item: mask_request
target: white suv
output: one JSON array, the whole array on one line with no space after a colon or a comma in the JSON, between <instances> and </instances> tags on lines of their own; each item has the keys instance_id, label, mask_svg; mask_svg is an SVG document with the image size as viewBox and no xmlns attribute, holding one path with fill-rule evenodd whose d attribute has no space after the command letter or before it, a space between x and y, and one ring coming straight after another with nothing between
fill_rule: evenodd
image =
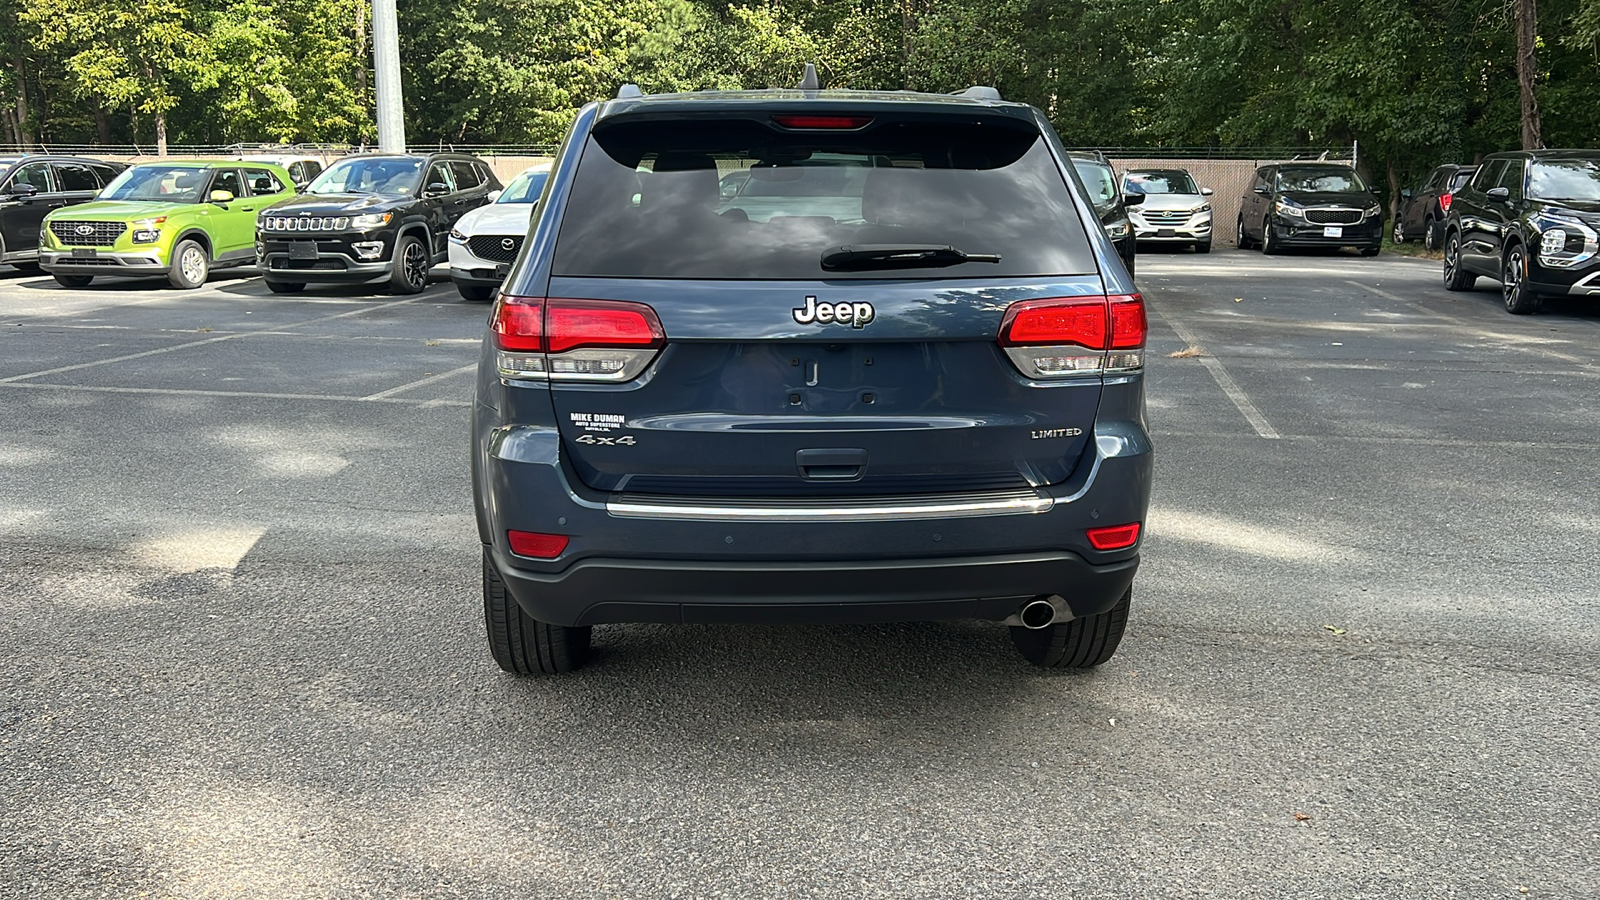
<instances>
[{"instance_id":1,"label":"white suv","mask_svg":"<svg viewBox=\"0 0 1600 900\"><path fill-rule=\"evenodd\" d=\"M449 261L451 277L463 299L476 302L490 301L519 253L528 230L533 204L539 199L550 171L550 163L534 165L518 174L493 202L467 213L456 223L449 236Z\"/></svg>"},{"instance_id":2,"label":"white suv","mask_svg":"<svg viewBox=\"0 0 1600 900\"><path fill-rule=\"evenodd\" d=\"M1138 243L1190 244L1200 253L1210 252L1212 242L1213 210L1210 198L1214 192L1209 188L1198 188L1190 173L1183 169L1142 169L1129 171L1124 175L1125 193L1141 193L1145 195L1144 203L1128 208Z\"/></svg>"}]
</instances>

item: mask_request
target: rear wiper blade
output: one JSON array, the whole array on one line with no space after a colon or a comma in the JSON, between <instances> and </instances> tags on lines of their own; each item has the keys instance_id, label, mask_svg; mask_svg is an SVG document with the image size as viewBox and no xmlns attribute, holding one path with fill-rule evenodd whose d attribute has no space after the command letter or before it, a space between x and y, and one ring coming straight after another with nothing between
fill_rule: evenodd
<instances>
[{"instance_id":1,"label":"rear wiper blade","mask_svg":"<svg viewBox=\"0 0 1600 900\"><path fill-rule=\"evenodd\" d=\"M874 269L941 267L973 262L999 263L1002 259L999 254L969 253L948 245L876 244L841 245L825 250L821 257L821 268L832 271L848 271Z\"/></svg>"}]
</instances>

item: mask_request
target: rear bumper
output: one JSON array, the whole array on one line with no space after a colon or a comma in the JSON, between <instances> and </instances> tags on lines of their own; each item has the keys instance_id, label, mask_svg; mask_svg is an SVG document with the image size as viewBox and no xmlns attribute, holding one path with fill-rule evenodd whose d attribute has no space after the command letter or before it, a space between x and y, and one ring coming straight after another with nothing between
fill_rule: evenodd
<instances>
[{"instance_id":1,"label":"rear bumper","mask_svg":"<svg viewBox=\"0 0 1600 900\"><path fill-rule=\"evenodd\" d=\"M1139 561L1137 557L1095 566L1073 552L1060 551L959 558L833 562L735 562L588 558L559 573L547 575L509 567L501 552L496 554L502 577L514 599L532 616L546 622L579 625L627 623L856 624L914 620L981 619L1001 620L1015 613L1027 598L1043 593L1062 594L1078 617L1109 610L1132 583Z\"/></svg>"}]
</instances>

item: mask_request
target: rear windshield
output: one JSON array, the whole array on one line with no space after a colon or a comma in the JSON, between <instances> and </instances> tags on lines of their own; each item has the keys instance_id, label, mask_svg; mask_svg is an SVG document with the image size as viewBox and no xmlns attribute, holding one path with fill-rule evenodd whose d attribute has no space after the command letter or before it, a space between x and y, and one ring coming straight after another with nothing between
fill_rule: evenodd
<instances>
[{"instance_id":1,"label":"rear windshield","mask_svg":"<svg viewBox=\"0 0 1600 900\"><path fill-rule=\"evenodd\" d=\"M1086 274L1095 271L1092 253L1068 190L1043 138L1036 130L991 124L880 121L859 132L787 132L753 119L622 123L595 132L585 147L559 233L552 267L555 275L711 279L784 279L922 277L974 278ZM823 270L822 259L826 251L863 246L949 246L968 254L999 255L1000 261L893 269L864 265L849 271Z\"/></svg>"}]
</instances>

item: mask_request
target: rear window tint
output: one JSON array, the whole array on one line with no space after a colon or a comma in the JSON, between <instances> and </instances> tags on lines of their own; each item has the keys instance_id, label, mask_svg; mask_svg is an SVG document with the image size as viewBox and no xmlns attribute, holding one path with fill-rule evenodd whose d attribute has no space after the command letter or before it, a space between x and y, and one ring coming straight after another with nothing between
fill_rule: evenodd
<instances>
[{"instance_id":1,"label":"rear window tint","mask_svg":"<svg viewBox=\"0 0 1600 900\"><path fill-rule=\"evenodd\" d=\"M569 276L729 279L901 278L906 276L960 278L1072 275L1095 272L1093 256L1064 181L1043 138L1036 130L985 124L881 121L861 132L786 132L749 119L624 123L595 131L584 149L555 246L553 274ZM863 245L948 245L971 254L1000 254L1001 262L893 270L823 271L821 258L832 247Z\"/></svg>"}]
</instances>

